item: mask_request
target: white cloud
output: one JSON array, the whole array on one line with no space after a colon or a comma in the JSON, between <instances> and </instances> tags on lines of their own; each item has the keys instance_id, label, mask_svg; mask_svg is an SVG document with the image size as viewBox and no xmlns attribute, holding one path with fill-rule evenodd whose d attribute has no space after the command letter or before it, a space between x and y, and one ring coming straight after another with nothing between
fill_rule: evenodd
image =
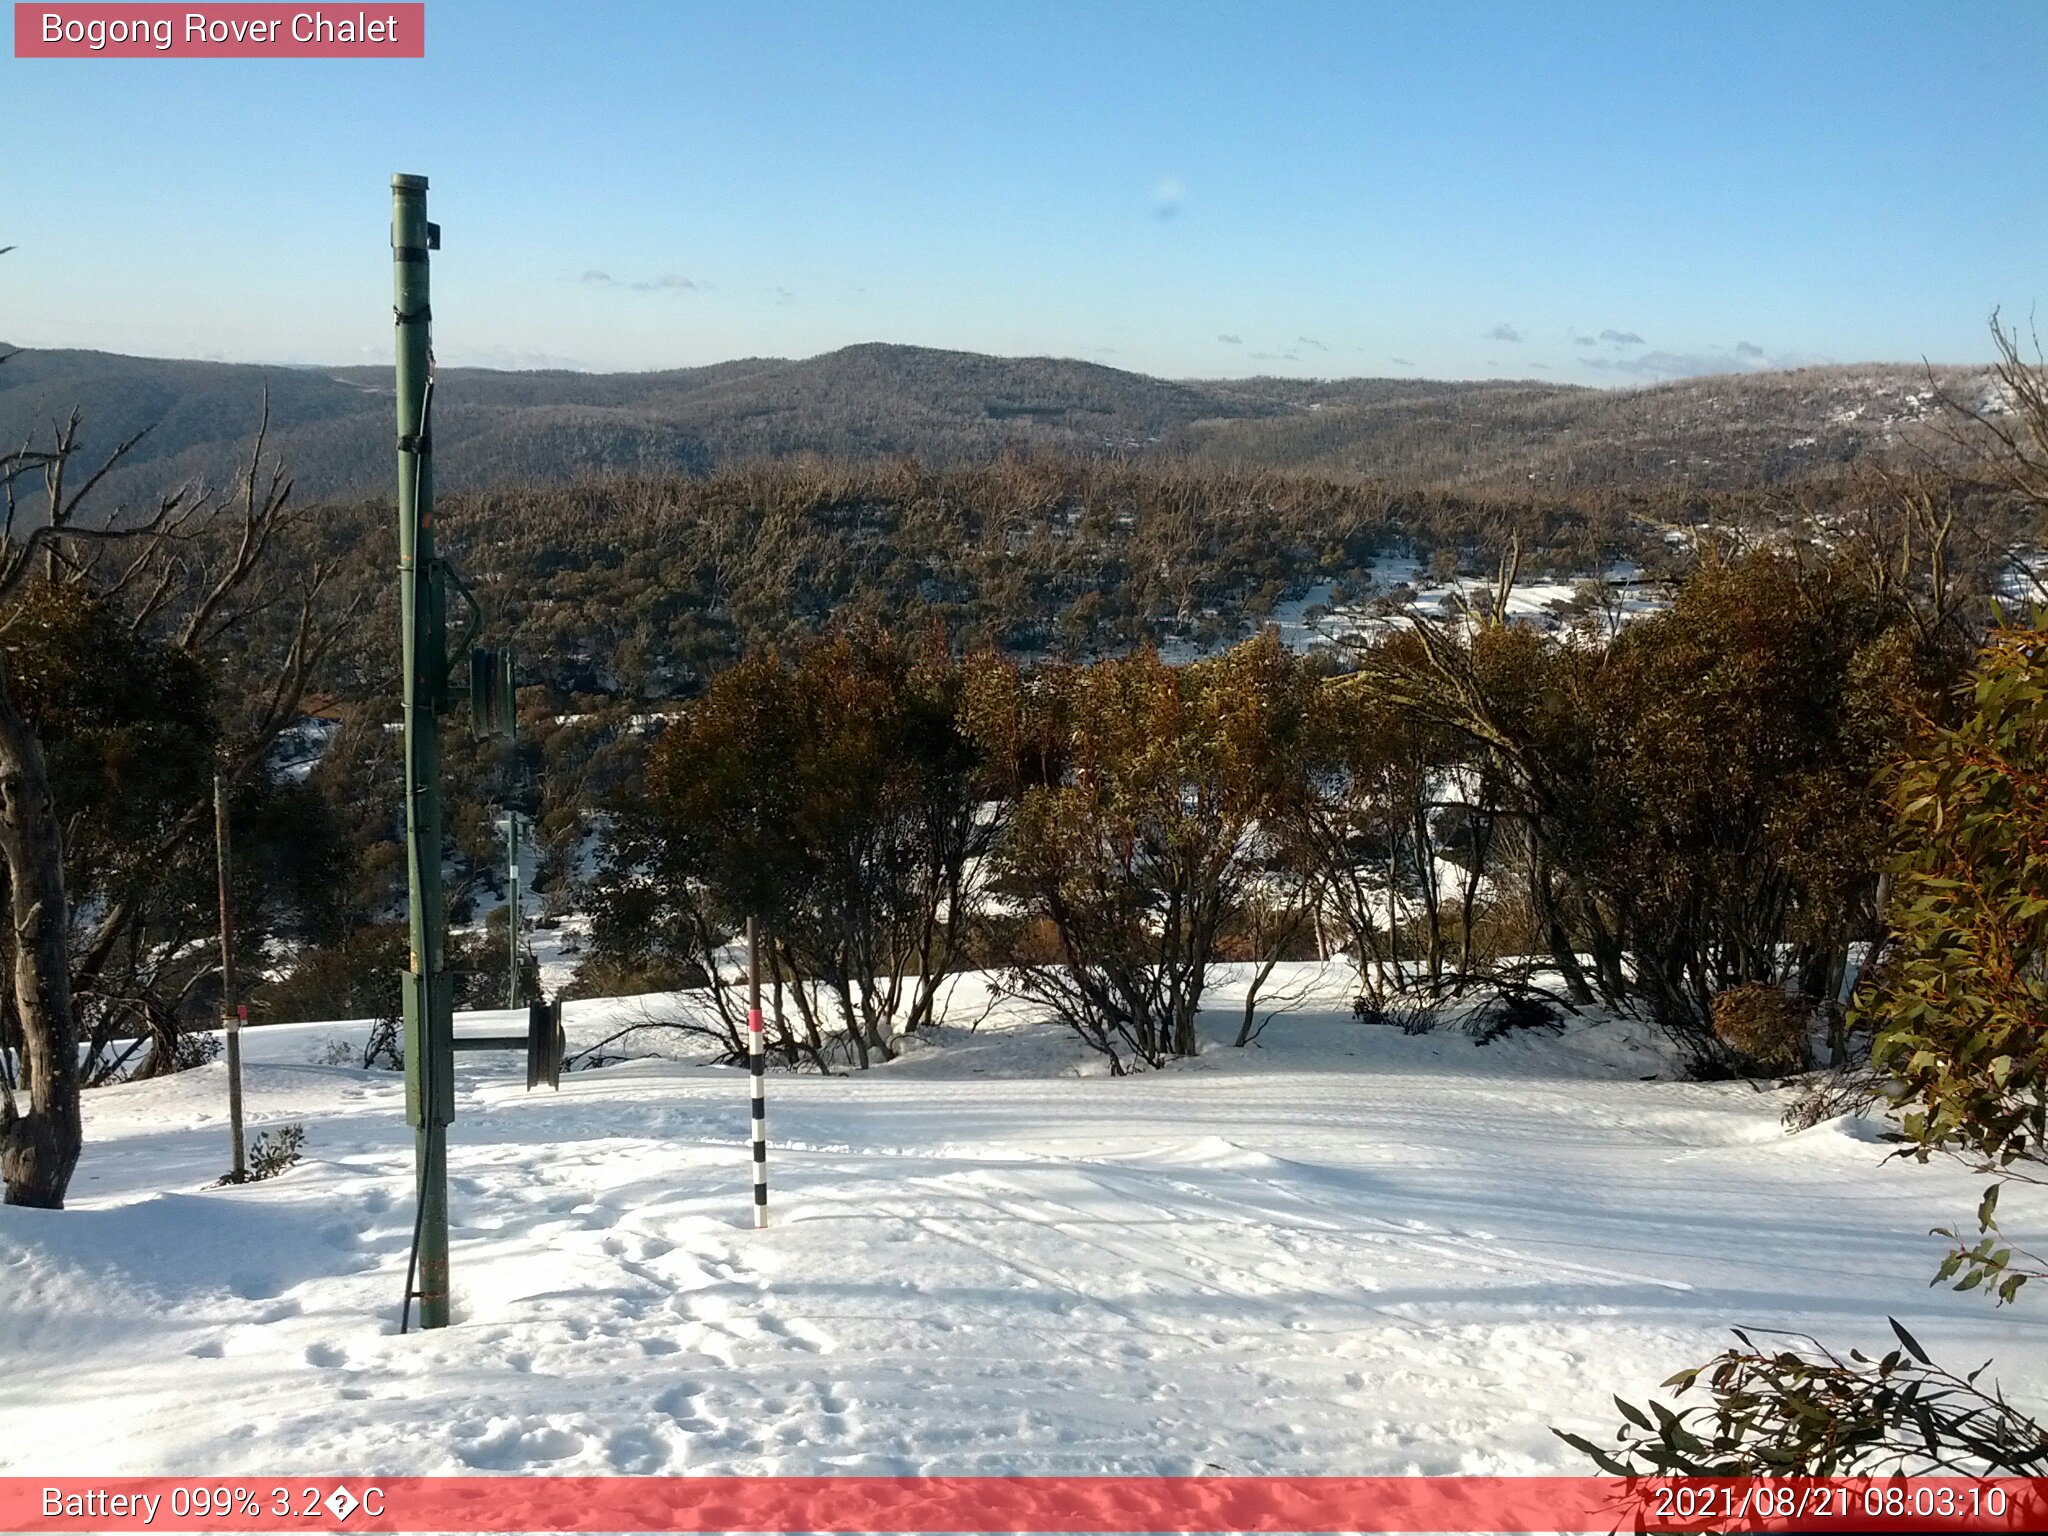
<instances>
[{"instance_id":1,"label":"white cloud","mask_svg":"<svg viewBox=\"0 0 2048 1536\"><path fill-rule=\"evenodd\" d=\"M582 275L581 282L639 292L684 291L697 291L701 285L684 275L672 273L649 279L633 280L621 280L600 269L589 269Z\"/></svg>"},{"instance_id":2,"label":"white cloud","mask_svg":"<svg viewBox=\"0 0 2048 1536\"><path fill-rule=\"evenodd\" d=\"M1689 353L1654 351L1623 357L1585 359L1585 365L1593 368L1656 379L1751 372L1799 366L1798 360L1787 357L1769 360L1760 348L1743 344L1732 350L1720 349Z\"/></svg>"}]
</instances>

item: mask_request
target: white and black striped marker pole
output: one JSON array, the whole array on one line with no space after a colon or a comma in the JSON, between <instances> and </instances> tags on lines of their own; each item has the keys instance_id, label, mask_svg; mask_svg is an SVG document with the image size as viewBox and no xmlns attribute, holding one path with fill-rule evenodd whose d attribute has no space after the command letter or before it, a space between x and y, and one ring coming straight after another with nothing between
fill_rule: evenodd
<instances>
[{"instance_id":1,"label":"white and black striped marker pole","mask_svg":"<svg viewBox=\"0 0 2048 1536\"><path fill-rule=\"evenodd\" d=\"M752 1095L751 1122L753 1184L753 1225L757 1230L767 1225L767 1140L765 1120L765 1045L760 993L759 963L756 921L750 917L747 926L749 989L748 1040Z\"/></svg>"}]
</instances>

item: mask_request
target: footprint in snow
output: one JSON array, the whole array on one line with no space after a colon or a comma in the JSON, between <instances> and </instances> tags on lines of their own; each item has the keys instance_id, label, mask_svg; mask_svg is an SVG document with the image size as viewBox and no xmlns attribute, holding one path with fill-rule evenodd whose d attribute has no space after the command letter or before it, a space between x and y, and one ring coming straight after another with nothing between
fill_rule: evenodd
<instances>
[{"instance_id":1,"label":"footprint in snow","mask_svg":"<svg viewBox=\"0 0 2048 1536\"><path fill-rule=\"evenodd\" d=\"M515 1471L537 1464L564 1460L577 1454L586 1444L582 1435L545 1422L527 1424L515 1419L493 1419L482 1434L457 1441L453 1448L457 1457L468 1466L489 1470Z\"/></svg>"},{"instance_id":2,"label":"footprint in snow","mask_svg":"<svg viewBox=\"0 0 2048 1536\"><path fill-rule=\"evenodd\" d=\"M647 1475L660 1470L667 1462L667 1449L643 1428L629 1427L613 1432L606 1441L605 1454L616 1472L627 1475Z\"/></svg>"}]
</instances>

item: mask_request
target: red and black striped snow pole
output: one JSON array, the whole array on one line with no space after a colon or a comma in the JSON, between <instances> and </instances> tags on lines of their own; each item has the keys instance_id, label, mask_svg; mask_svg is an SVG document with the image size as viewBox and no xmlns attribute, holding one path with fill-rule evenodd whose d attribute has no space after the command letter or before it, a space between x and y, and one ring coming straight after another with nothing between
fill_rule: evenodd
<instances>
[{"instance_id":1,"label":"red and black striped snow pole","mask_svg":"<svg viewBox=\"0 0 2048 1536\"><path fill-rule=\"evenodd\" d=\"M751 1122L753 1189L753 1226L758 1229L767 1225L767 1142L765 1120L765 1042L760 991L760 972L756 921L750 917L747 926L749 1000L748 1023L749 1062L751 1079Z\"/></svg>"}]
</instances>

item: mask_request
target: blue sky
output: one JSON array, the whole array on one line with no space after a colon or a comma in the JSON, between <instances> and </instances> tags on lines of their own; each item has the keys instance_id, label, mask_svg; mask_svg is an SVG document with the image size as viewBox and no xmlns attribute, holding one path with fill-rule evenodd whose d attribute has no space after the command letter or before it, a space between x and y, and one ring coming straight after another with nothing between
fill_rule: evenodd
<instances>
[{"instance_id":1,"label":"blue sky","mask_svg":"<svg viewBox=\"0 0 2048 1536\"><path fill-rule=\"evenodd\" d=\"M2048 294L2048 4L1659 3L1091 3L526 3L429 0L425 61L0 60L0 246L0 338L19 344L280 362L377 362L389 358L388 175L427 173L445 244L434 271L437 347L443 361L512 367L657 368L754 355L802 356L869 339L1092 360L1164 375L1509 376L1603 384L1812 361L1984 359L1992 306L2022 318Z\"/></svg>"}]
</instances>

